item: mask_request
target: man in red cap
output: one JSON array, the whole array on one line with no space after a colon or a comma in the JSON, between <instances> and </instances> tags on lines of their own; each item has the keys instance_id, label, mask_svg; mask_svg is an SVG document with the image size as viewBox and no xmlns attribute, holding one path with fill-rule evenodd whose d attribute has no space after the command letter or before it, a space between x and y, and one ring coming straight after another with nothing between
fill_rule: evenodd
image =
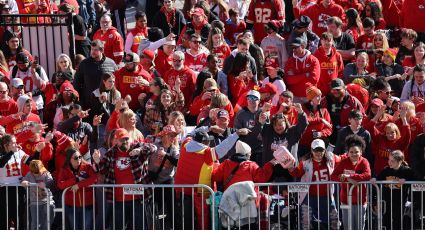
<instances>
[{"instance_id":1,"label":"man in red cap","mask_svg":"<svg viewBox=\"0 0 425 230\"><path fill-rule=\"evenodd\" d=\"M285 20L285 6L283 1L275 0L265 0L259 1L255 0L251 2L249 8L246 23L247 21L247 29L254 29L254 40L256 44L259 44L267 35L265 30L265 26L272 20L277 20L283 23Z\"/></svg>"},{"instance_id":2,"label":"man in red cap","mask_svg":"<svg viewBox=\"0 0 425 230\"><path fill-rule=\"evenodd\" d=\"M320 76L320 64L317 58L312 55L310 51L305 48L307 44L305 39L298 37L292 41L290 45L293 49L293 56L289 58L285 66L285 82L288 88L294 95L294 102L305 102L306 98L305 89L306 91L305 83L309 81L312 85L316 86L319 80Z\"/></svg>"},{"instance_id":3,"label":"man in red cap","mask_svg":"<svg viewBox=\"0 0 425 230\"><path fill-rule=\"evenodd\" d=\"M266 25L267 33L268 35L261 41L261 45L260 46L263 50L265 58L266 57L277 57L278 59L278 67L283 68L284 68L286 62L288 58L288 54L286 50L286 44L285 39L278 34L279 30L283 25L281 21L276 20L272 20Z\"/></svg>"},{"instance_id":4,"label":"man in red cap","mask_svg":"<svg viewBox=\"0 0 425 230\"><path fill-rule=\"evenodd\" d=\"M114 74L116 76L116 80L115 85L117 89L121 94L124 99L128 94L131 98L131 101L128 103L130 108L135 111L140 108L140 104L137 99L141 93L149 93L149 83L152 79L148 72L146 72L140 63L140 59L138 54L129 52L131 53L127 53L123 61L125 64L125 66L116 71Z\"/></svg>"},{"instance_id":5,"label":"man in red cap","mask_svg":"<svg viewBox=\"0 0 425 230\"><path fill-rule=\"evenodd\" d=\"M181 32L179 37L178 44L181 44L182 40L181 40L183 37L186 31L187 30L191 29L191 30L195 31L196 34L200 35L203 43L207 41L211 27L211 26L208 22L207 17L205 14L204 10L201 8L196 7L190 12L192 17L192 21L187 23L186 25Z\"/></svg>"},{"instance_id":6,"label":"man in red cap","mask_svg":"<svg viewBox=\"0 0 425 230\"><path fill-rule=\"evenodd\" d=\"M105 175L104 183L113 185L136 184L148 184L150 180L147 174L147 167L143 164L149 156L157 151L157 146L147 143L141 143L131 146L128 131L122 128L115 130L114 139L115 145L102 157L97 149L93 155L93 159L98 169L99 173ZM144 220L148 220L147 216L143 216L143 206L142 202L149 197L148 190L144 190L143 195L126 195L123 188L116 188L113 192L112 189L105 189L106 195L108 202L116 202L113 204L115 216L114 217L115 229L124 229L127 225L142 226Z\"/></svg>"}]
</instances>

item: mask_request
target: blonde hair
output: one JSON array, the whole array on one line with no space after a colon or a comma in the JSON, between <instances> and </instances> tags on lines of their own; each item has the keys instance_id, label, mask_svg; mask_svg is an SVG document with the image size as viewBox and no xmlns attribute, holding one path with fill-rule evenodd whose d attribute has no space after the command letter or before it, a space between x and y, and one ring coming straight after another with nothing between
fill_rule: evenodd
<instances>
[{"instance_id":1,"label":"blonde hair","mask_svg":"<svg viewBox=\"0 0 425 230\"><path fill-rule=\"evenodd\" d=\"M217 87L217 85L216 81L212 78L208 78L206 79L205 80L203 86L210 87L214 86Z\"/></svg>"},{"instance_id":2,"label":"blonde hair","mask_svg":"<svg viewBox=\"0 0 425 230\"><path fill-rule=\"evenodd\" d=\"M211 108L222 108L228 105L230 102L228 98L225 94L221 93L217 93L211 97Z\"/></svg>"},{"instance_id":3,"label":"blonde hair","mask_svg":"<svg viewBox=\"0 0 425 230\"><path fill-rule=\"evenodd\" d=\"M384 129L386 133L387 130L394 131L396 132L396 139L398 140L401 136L400 131L398 127L398 126L394 123L391 122L387 124Z\"/></svg>"},{"instance_id":4,"label":"blonde hair","mask_svg":"<svg viewBox=\"0 0 425 230\"><path fill-rule=\"evenodd\" d=\"M400 105L400 107L407 107L408 111L407 110L407 115L408 117L415 116L416 116L415 107L415 106L413 102L406 100L408 101L403 101Z\"/></svg>"},{"instance_id":5,"label":"blonde hair","mask_svg":"<svg viewBox=\"0 0 425 230\"><path fill-rule=\"evenodd\" d=\"M142 139L144 138L142 133L138 130L135 128L133 128L129 129L127 124L129 119L133 117L136 119L136 114L130 109L128 109L126 110L120 114L119 118L118 123L120 127L125 129L128 131L130 138L130 142L132 142L136 140Z\"/></svg>"},{"instance_id":6,"label":"blonde hair","mask_svg":"<svg viewBox=\"0 0 425 230\"><path fill-rule=\"evenodd\" d=\"M41 174L47 171L47 170L44 166L41 160L32 160L29 165L30 172L33 174Z\"/></svg>"},{"instance_id":7,"label":"blonde hair","mask_svg":"<svg viewBox=\"0 0 425 230\"><path fill-rule=\"evenodd\" d=\"M374 36L375 39L376 36L380 36L382 37L382 41L383 43L382 48L379 48L385 50L386 50L391 47L389 47L388 39L385 33L386 32L380 31L378 30ZM376 49L379 47L375 47L375 42L373 42L373 48Z\"/></svg>"},{"instance_id":8,"label":"blonde hair","mask_svg":"<svg viewBox=\"0 0 425 230\"><path fill-rule=\"evenodd\" d=\"M60 66L60 62L62 58L63 59L67 61L68 61L69 65L67 69L69 71L72 73L76 72L75 71L72 66L72 62L70 58L67 54L61 54L57 57L56 62L56 70L59 71L61 70Z\"/></svg>"}]
</instances>

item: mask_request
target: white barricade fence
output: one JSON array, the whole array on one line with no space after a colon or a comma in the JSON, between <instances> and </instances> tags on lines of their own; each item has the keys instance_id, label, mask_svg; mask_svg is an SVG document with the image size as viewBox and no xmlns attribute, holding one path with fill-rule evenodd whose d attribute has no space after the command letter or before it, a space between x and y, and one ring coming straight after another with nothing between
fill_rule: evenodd
<instances>
[{"instance_id":1,"label":"white barricade fence","mask_svg":"<svg viewBox=\"0 0 425 230\"><path fill-rule=\"evenodd\" d=\"M143 184L121 185L112 185L98 184L84 188L80 188L74 192L72 187L65 189L62 194L62 209L57 209L58 212L62 212L62 229L76 229L80 230L87 229L174 229L215 229L215 213L210 211L211 207L215 207L214 192L210 187L203 185L178 185L168 184L159 185Z\"/></svg>"},{"instance_id":2,"label":"white barricade fence","mask_svg":"<svg viewBox=\"0 0 425 230\"><path fill-rule=\"evenodd\" d=\"M2 207L0 207L0 229L35 229L46 230L50 229L54 216L54 203L50 189L47 188L34 183L29 183L27 187L20 184L0 184L0 203Z\"/></svg>"}]
</instances>

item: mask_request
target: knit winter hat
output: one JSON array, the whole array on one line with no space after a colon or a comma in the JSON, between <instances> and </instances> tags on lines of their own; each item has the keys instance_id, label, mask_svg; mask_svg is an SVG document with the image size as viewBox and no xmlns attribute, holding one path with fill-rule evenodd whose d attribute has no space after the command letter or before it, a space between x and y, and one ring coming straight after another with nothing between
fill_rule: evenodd
<instances>
[{"instance_id":1,"label":"knit winter hat","mask_svg":"<svg viewBox=\"0 0 425 230\"><path fill-rule=\"evenodd\" d=\"M306 84L306 96L309 101L310 101L314 98L318 96L321 96L322 94L320 90L321 89L319 89L310 83L306 83L305 86Z\"/></svg>"},{"instance_id":2,"label":"knit winter hat","mask_svg":"<svg viewBox=\"0 0 425 230\"><path fill-rule=\"evenodd\" d=\"M247 144L246 143L241 141L237 141L235 147L235 149L236 153L243 154L250 154L251 152L251 147Z\"/></svg>"},{"instance_id":3,"label":"knit winter hat","mask_svg":"<svg viewBox=\"0 0 425 230\"><path fill-rule=\"evenodd\" d=\"M394 62L396 57L396 56L398 52L398 50L394 48L389 48L385 50L384 53L385 54L386 54L391 57Z\"/></svg>"}]
</instances>

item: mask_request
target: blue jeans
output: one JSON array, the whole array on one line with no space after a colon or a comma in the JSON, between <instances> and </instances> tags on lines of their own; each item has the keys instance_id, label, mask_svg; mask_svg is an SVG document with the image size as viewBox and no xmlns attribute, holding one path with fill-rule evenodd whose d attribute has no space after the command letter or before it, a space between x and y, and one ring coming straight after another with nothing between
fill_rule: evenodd
<instances>
[{"instance_id":1,"label":"blue jeans","mask_svg":"<svg viewBox=\"0 0 425 230\"><path fill-rule=\"evenodd\" d=\"M74 230L92 230L93 228L93 206L79 207L67 206L66 204L65 209L65 214L68 220L70 225L70 229ZM75 217L74 214L74 210L75 212Z\"/></svg>"},{"instance_id":2,"label":"blue jeans","mask_svg":"<svg viewBox=\"0 0 425 230\"><path fill-rule=\"evenodd\" d=\"M54 209L54 205L40 204L31 204L30 206L30 210L31 222L30 220L31 225L30 229L32 230L43 229L47 229L47 226L50 226L52 223L54 218L54 214L53 209ZM49 224L47 221L47 212L49 212L49 220Z\"/></svg>"},{"instance_id":3,"label":"blue jeans","mask_svg":"<svg viewBox=\"0 0 425 230\"><path fill-rule=\"evenodd\" d=\"M135 201L115 202L114 215L115 213L115 224L114 222L115 229L134 229L143 226L143 229L147 229L149 219L146 218L147 210L143 208L141 200L133 200Z\"/></svg>"}]
</instances>

